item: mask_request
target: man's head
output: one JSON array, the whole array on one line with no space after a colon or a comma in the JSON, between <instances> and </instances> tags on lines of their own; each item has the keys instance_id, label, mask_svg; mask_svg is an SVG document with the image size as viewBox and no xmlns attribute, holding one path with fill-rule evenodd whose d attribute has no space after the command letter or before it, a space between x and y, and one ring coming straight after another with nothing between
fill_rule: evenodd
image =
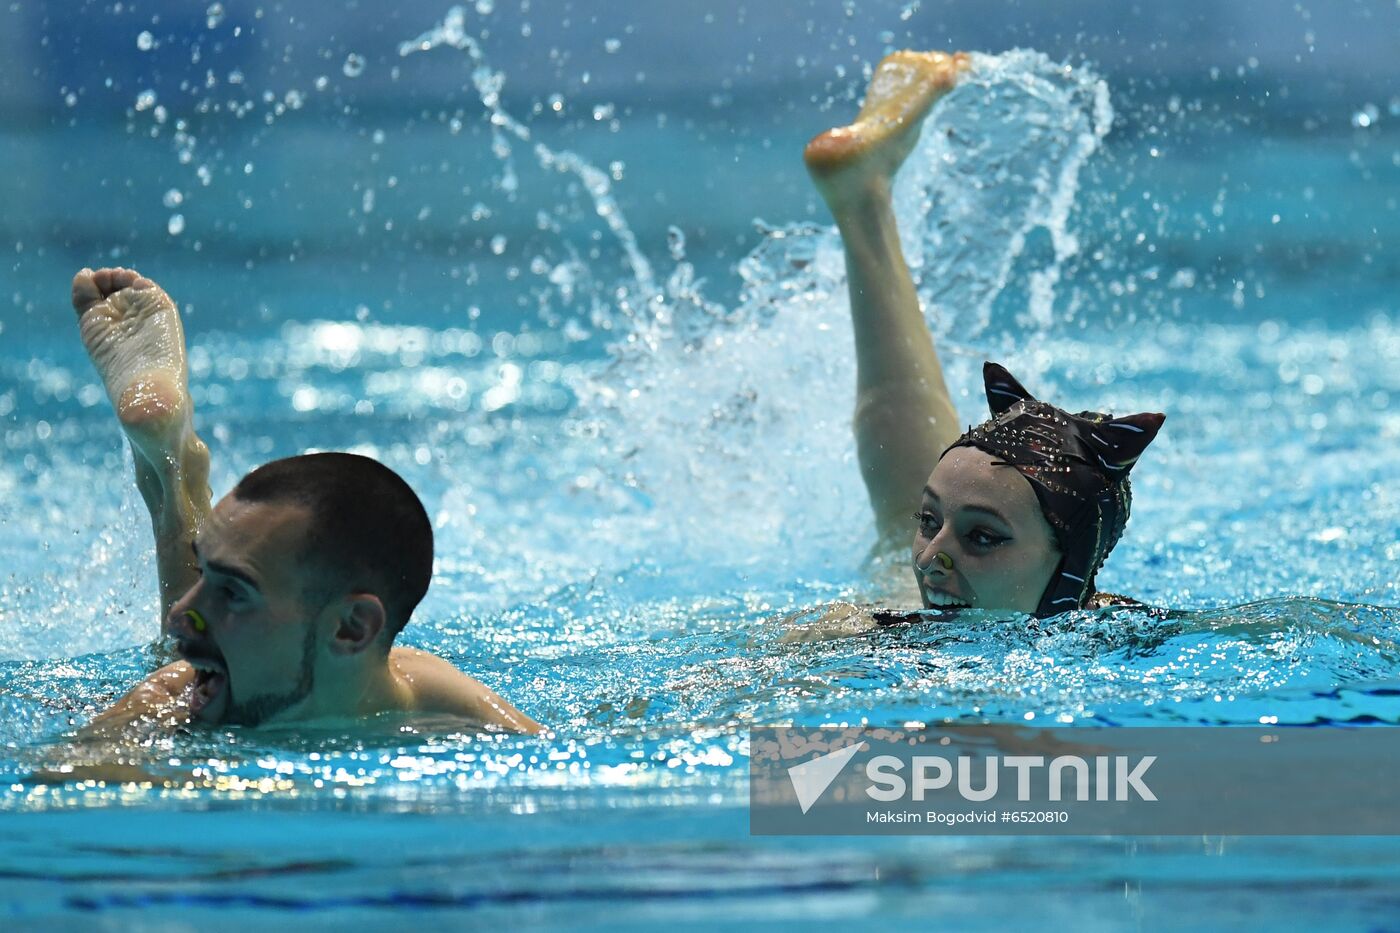
<instances>
[{"instance_id":1,"label":"man's head","mask_svg":"<svg viewBox=\"0 0 1400 933\"><path fill-rule=\"evenodd\" d=\"M293 716L349 714L357 690L385 668L389 648L429 586L432 564L432 530L420 500L397 474L370 458L340 453L321 453L276 460L249 473L216 507L193 545L202 579L173 606L168 623L180 641L181 653L199 669L194 707L201 720L255 724L290 710Z\"/></svg>"}]
</instances>

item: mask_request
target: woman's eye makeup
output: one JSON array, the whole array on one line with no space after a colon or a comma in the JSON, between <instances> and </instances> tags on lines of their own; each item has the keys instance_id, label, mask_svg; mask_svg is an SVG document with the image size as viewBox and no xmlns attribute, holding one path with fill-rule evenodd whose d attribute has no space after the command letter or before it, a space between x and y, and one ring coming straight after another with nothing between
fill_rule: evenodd
<instances>
[{"instance_id":1,"label":"woman's eye makeup","mask_svg":"<svg viewBox=\"0 0 1400 933\"><path fill-rule=\"evenodd\" d=\"M1007 536L1001 535L986 529L978 528L967 534L968 541L977 547L985 549L993 548L1010 540Z\"/></svg>"},{"instance_id":2,"label":"woman's eye makeup","mask_svg":"<svg viewBox=\"0 0 1400 933\"><path fill-rule=\"evenodd\" d=\"M974 549L989 550L1010 541L1010 537L983 527L976 527L963 536ZM939 515L927 510L913 513L912 518L918 523L920 532L924 537L931 538L941 530L943 523Z\"/></svg>"},{"instance_id":3,"label":"woman's eye makeup","mask_svg":"<svg viewBox=\"0 0 1400 933\"><path fill-rule=\"evenodd\" d=\"M914 512L912 517L918 524L923 533L935 532L940 528L942 523L938 516L931 512L927 511Z\"/></svg>"}]
</instances>

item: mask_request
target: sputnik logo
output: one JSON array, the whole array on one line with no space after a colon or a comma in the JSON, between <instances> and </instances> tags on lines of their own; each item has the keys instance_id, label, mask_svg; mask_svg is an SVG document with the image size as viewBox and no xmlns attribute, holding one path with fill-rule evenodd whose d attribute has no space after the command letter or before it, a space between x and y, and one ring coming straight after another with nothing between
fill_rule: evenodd
<instances>
[{"instance_id":1,"label":"sputnik logo","mask_svg":"<svg viewBox=\"0 0 1400 933\"><path fill-rule=\"evenodd\" d=\"M858 741L850 745L812 759L804 763L787 769L803 815L809 811L855 754L865 747L863 742Z\"/></svg>"}]
</instances>

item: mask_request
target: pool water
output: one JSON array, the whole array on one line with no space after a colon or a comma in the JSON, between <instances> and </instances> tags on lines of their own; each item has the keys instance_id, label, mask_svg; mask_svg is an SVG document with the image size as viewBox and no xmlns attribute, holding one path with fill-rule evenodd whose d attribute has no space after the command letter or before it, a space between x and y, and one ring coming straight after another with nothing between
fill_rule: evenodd
<instances>
[{"instance_id":1,"label":"pool water","mask_svg":"<svg viewBox=\"0 0 1400 933\"><path fill-rule=\"evenodd\" d=\"M782 638L832 600L912 605L903 559L867 560L873 531L849 428L854 369L839 245L806 185L798 156L806 137L853 112L860 68L809 78L800 107L657 83L654 93L601 101L568 63L559 96L509 91L531 75L492 55L524 13L477 7L400 11L353 50L298 46L285 67L232 74L235 26L257 34L261 17L236 8L134 43L162 63L153 82L90 83L36 125L0 127L0 147L28 170L7 181L10 304L0 317L0 558L0 911L12 922L50 928L329 927L420 922L631 928L823 921L992 929L1028 922L1077 928L1299 925L1370 928L1394 922L1400 846L1386 839L751 838L746 820L748 725L976 721L1117 726L1399 724L1400 526L1400 308L1396 308L1400 106L1387 91L1275 81L1247 70L1116 83L1088 62L1017 50L982 59L976 75L940 104L896 191L905 244L964 419L981 421L980 362L1000 359L1036 393L1069 407L1167 411L1166 428L1134 473L1134 518L1099 582L1172 612L1121 609L1038 621L983 613L808 644ZM65 292L74 268L106 262L130 264L163 282L185 309L198 428L213 448L216 496L259 462L308 449L348 449L376 455L405 476L427 503L439 545L433 587L401 641L445 656L554 729L546 738L480 737L451 722L381 723L369 732L206 730L123 751L123 764L149 783L34 785L27 774L74 760L65 738L152 669L157 607L149 528L109 406L79 344ZM916 42L917 4L881 10ZM452 74L446 98L421 90Z\"/></svg>"}]
</instances>

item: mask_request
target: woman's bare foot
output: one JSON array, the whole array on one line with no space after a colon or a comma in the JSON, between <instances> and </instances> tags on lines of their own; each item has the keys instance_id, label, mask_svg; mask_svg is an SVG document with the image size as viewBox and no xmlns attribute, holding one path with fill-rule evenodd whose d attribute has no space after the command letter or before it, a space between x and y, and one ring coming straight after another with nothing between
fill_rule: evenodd
<instances>
[{"instance_id":1,"label":"woman's bare foot","mask_svg":"<svg viewBox=\"0 0 1400 933\"><path fill-rule=\"evenodd\" d=\"M209 452L193 430L193 405L188 392L184 336L176 305L158 285L133 270L104 268L99 270L82 269L72 282L72 303L79 316L80 336L105 386L135 456L138 485L158 524L165 518L182 524L197 523L207 513ZM163 514L174 508L178 514Z\"/></svg>"},{"instance_id":2,"label":"woman's bare foot","mask_svg":"<svg viewBox=\"0 0 1400 933\"><path fill-rule=\"evenodd\" d=\"M899 51L881 60L871 81L862 108L852 124L827 130L810 141L804 152L805 162L816 186L835 214L851 202L870 195L872 186L886 192L896 171L916 145L920 125L934 102L954 87L960 74L970 66L970 58L964 53Z\"/></svg>"}]
</instances>

